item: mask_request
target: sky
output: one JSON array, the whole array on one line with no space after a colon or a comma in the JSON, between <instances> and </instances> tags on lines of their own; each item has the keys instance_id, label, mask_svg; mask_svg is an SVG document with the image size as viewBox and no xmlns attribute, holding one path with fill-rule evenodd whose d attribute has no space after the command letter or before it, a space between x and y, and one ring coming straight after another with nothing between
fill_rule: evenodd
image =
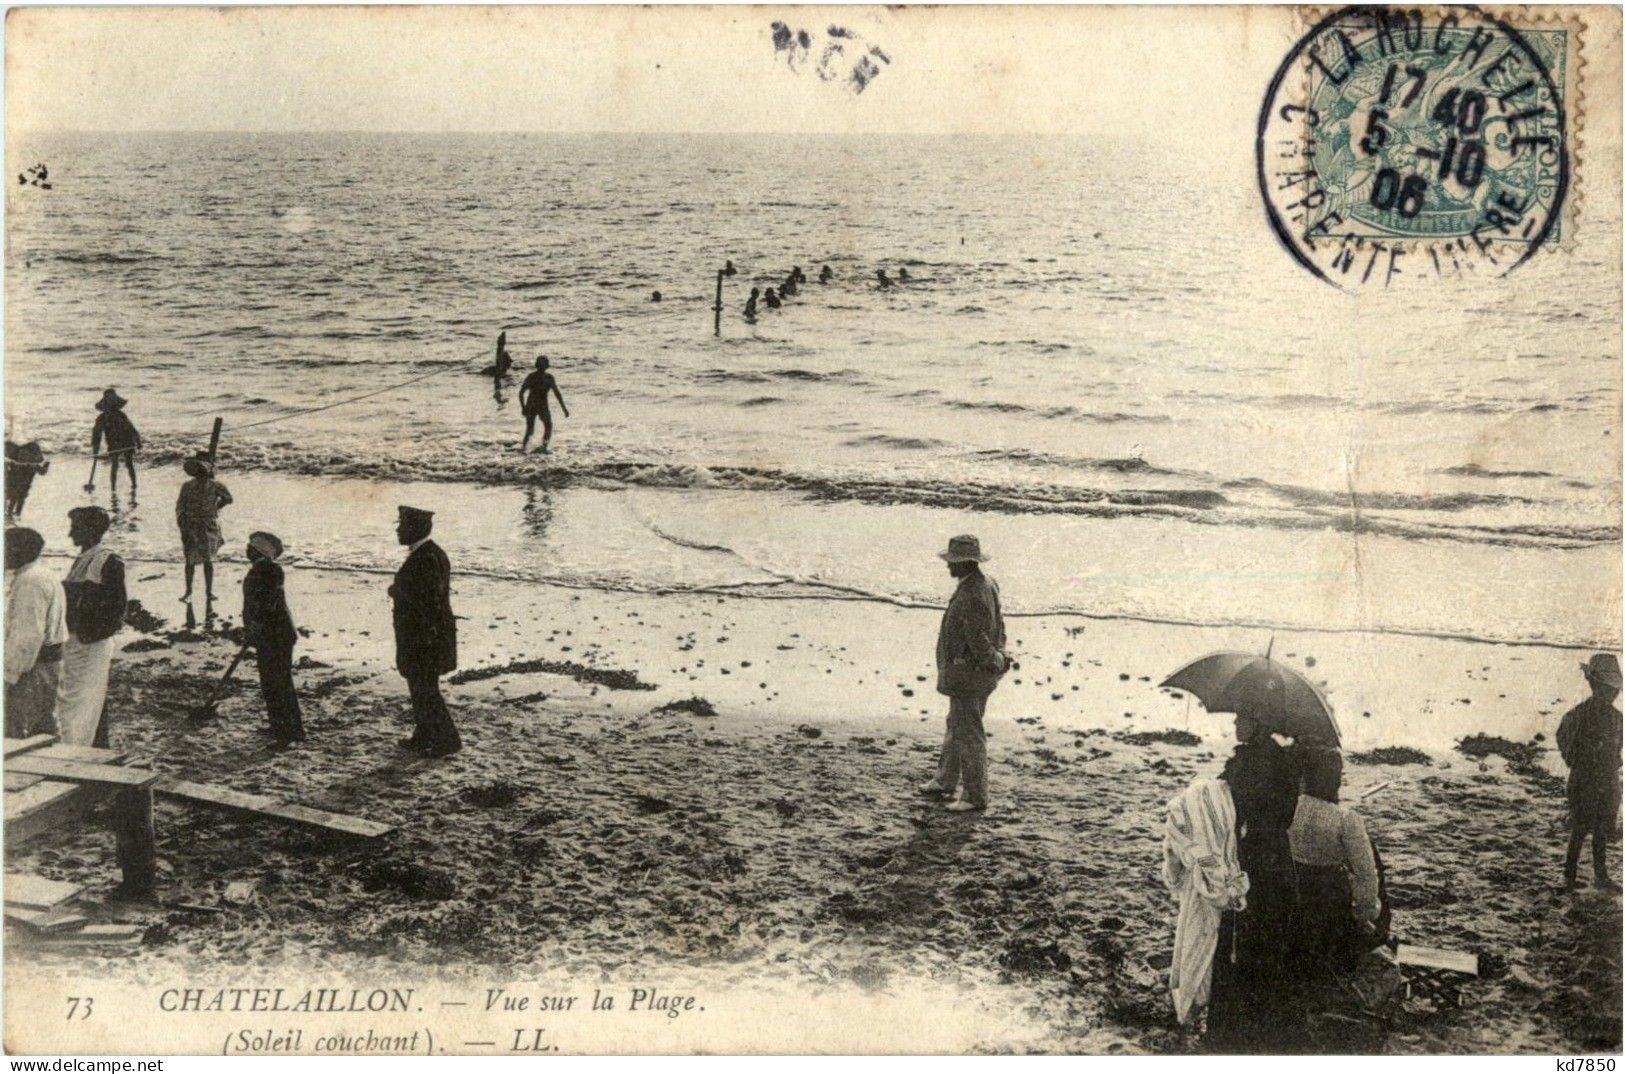
<instances>
[{"instance_id":1,"label":"sky","mask_svg":"<svg viewBox=\"0 0 1625 1074\"><path fill-rule=\"evenodd\" d=\"M835 8L728 6L703 8L607 7L13 8L6 17L6 118L8 130L325 130L879 133L1060 133L1200 143L1207 131L1228 140L1253 124L1260 94L1293 39L1290 8ZM811 47L792 65L792 49L775 50L774 22L807 34ZM866 56L877 73L860 94L851 90L851 71ZM832 43L841 46L823 70L818 62ZM830 37L831 25L855 36Z\"/></svg>"}]
</instances>

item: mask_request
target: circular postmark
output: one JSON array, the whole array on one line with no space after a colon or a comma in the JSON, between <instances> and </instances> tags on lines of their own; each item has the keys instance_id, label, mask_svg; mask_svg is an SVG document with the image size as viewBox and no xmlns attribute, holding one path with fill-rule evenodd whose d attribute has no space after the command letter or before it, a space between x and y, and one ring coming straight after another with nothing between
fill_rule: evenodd
<instances>
[{"instance_id":1,"label":"circular postmark","mask_svg":"<svg viewBox=\"0 0 1625 1074\"><path fill-rule=\"evenodd\" d=\"M1270 225L1292 256L1313 275L1343 289L1396 288L1433 278L1504 275L1526 262L1545 244L1559 240L1569 182L1569 149L1563 99L1569 52L1565 29L1516 28L1475 6L1423 9L1353 6L1322 17L1290 50L1273 77L1258 117L1257 179Z\"/></svg>"}]
</instances>

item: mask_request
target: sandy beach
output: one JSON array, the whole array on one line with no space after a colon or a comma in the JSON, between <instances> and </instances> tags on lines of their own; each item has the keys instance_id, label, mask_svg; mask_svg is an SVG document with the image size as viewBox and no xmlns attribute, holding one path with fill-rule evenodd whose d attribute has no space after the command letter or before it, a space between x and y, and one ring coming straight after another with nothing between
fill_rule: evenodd
<instances>
[{"instance_id":1,"label":"sandy beach","mask_svg":"<svg viewBox=\"0 0 1625 1074\"><path fill-rule=\"evenodd\" d=\"M238 565L221 567L222 617L205 630L185 630L172 567L134 562L132 594L163 621L123 635L109 702L115 745L159 769L397 825L382 845L361 849L169 802L158 813L163 890L158 904L102 906L99 915L148 926L138 953L89 960L113 982L163 981L238 965L268 977L281 965L362 981L422 969L476 982L676 981L755 1011L771 1001L821 1010L774 1045L812 1050L1187 1052L1197 1043L1173 1024L1163 979L1175 906L1159 880L1162 804L1193 777L1216 773L1231 745L1228 721L1155 687L1170 658L1260 642L1256 632L1049 617L1010 621L1021 663L989 705L992 808L984 817L949 815L911 792L931 772L946 706L927 679L937 613L858 601L802 601L586 592L489 579L458 578L454 603L463 620L461 670L447 690L467 747L450 761L426 761L396 748L407 727L405 687L390 667L387 579L369 572L293 570L289 598L310 633L298 650L308 741L284 752L270 750L251 668L207 725L186 719L230 657ZM1559 891L1565 803L1545 746L1561 713L1580 698L1575 651L1374 635L1287 633L1276 639L1276 656L1327 683L1351 752L1344 799L1358 803L1385 857L1400 940L1479 953L1486 972L1464 1010L1439 1013L1414 1003L1386 1022L1325 1022L1305 1048L1399 1053L1596 1051L1620 1047L1619 903L1601 893ZM117 882L109 834L98 829L13 850L7 866L105 891ZM752 1018L692 1018L671 1026L673 1050L750 1046ZM87 956L31 950L8 968L37 981L82 970ZM585 1023L564 1033L565 1050L624 1049ZM1480 730L1502 735L1520 712L1526 734L1460 742Z\"/></svg>"},{"instance_id":2,"label":"sandy beach","mask_svg":"<svg viewBox=\"0 0 1625 1074\"><path fill-rule=\"evenodd\" d=\"M1167 982L1178 906L1161 879L1166 803L1232 755L1236 720L1160 683L1212 652L1259 653L1318 687L1335 710L1346 804L1361 814L1385 865L1395 941L1478 957L1458 1009L1409 998L1369 1012L1298 982L1269 1027L1313 1053L1581 1055L1622 1051L1622 900L1597 884L1563 889L1568 810L1558 723L1589 694L1582 663L1621 651L1620 12L1605 7L1386 14L1167 5L1000 9L897 6L789 10L563 6L466 12L455 7L23 10L8 22L4 397L15 521L40 532L50 578L69 572L74 508L103 507L131 600L106 693L111 746L166 779L90 767L109 755L12 757L6 872L77 884L91 933L53 916L57 889L14 903L4 939L4 1046L36 1055L677 1053L1202 1054L1199 1029L1176 1025ZM963 814L918 793L935 772L949 701L935 691L938 626L955 584L938 554L964 534L988 554L1013 665L987 705L990 808ZM449 565L459 667L442 684L464 748L439 760L415 754L388 588L426 514ZM279 749L248 661L207 721L194 718L240 649L245 545L260 530L281 544L306 740ZM158 894L122 902L112 826L145 835L144 791L79 821L70 807L143 782L155 788ZM446 564L422 545L401 591L405 640L437 663L447 656ZM13 679L53 656L55 590L30 581L8 597ZM364 992L363 1007L177 1008L174 992ZM181 603L183 549L214 548L214 611ZM73 645L64 697L96 697L100 665ZM68 589L81 638L97 605L88 561ZM388 825L338 837L288 804ZM228 495L182 484L202 453ZM1613 715L1588 709L1584 740Z\"/></svg>"}]
</instances>

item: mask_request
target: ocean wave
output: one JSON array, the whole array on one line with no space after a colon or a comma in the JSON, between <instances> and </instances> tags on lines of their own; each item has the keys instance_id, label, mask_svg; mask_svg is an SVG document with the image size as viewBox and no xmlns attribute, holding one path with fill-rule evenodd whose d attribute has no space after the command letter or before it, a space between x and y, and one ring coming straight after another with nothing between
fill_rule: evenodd
<instances>
[{"instance_id":1,"label":"ocean wave","mask_svg":"<svg viewBox=\"0 0 1625 1074\"><path fill-rule=\"evenodd\" d=\"M281 334L262 325L255 324L251 325L238 325L214 329L183 335L182 339L237 338L260 339L276 338Z\"/></svg>"},{"instance_id":2,"label":"ocean wave","mask_svg":"<svg viewBox=\"0 0 1625 1074\"><path fill-rule=\"evenodd\" d=\"M858 370L848 369L819 371L796 368L788 368L765 371L711 368L693 374L694 379L701 382L763 384L777 380L810 383L830 382L834 383L857 384L865 382Z\"/></svg>"},{"instance_id":3,"label":"ocean wave","mask_svg":"<svg viewBox=\"0 0 1625 1074\"><path fill-rule=\"evenodd\" d=\"M738 404L740 407L758 407L776 404L784 402L783 397L771 396L758 396L746 400Z\"/></svg>"},{"instance_id":4,"label":"ocean wave","mask_svg":"<svg viewBox=\"0 0 1625 1074\"><path fill-rule=\"evenodd\" d=\"M1227 480L1222 487L1229 489L1256 489L1266 491L1299 506L1314 507L1330 507L1371 510L1410 510L1415 511L1458 512L1475 508L1538 504L1542 501L1522 496L1500 494L1460 492L1430 494L1357 490L1330 491L1267 481L1255 478Z\"/></svg>"},{"instance_id":5,"label":"ocean wave","mask_svg":"<svg viewBox=\"0 0 1625 1074\"><path fill-rule=\"evenodd\" d=\"M696 380L711 382L768 383L773 379L763 373L745 370L709 369L698 372L694 375Z\"/></svg>"},{"instance_id":6,"label":"ocean wave","mask_svg":"<svg viewBox=\"0 0 1625 1074\"><path fill-rule=\"evenodd\" d=\"M861 374L857 370L845 369L826 371L816 371L797 368L789 368L771 371L770 376L782 379L806 382L833 382L856 383L862 380Z\"/></svg>"},{"instance_id":7,"label":"ocean wave","mask_svg":"<svg viewBox=\"0 0 1625 1074\"><path fill-rule=\"evenodd\" d=\"M1524 412L1547 412L1565 409L1562 404L1547 402L1530 403L1528 399L1479 399L1463 401L1430 400L1424 401L1411 399L1390 401L1344 398L1325 394L1293 392L1265 395L1236 394L1177 389L1168 394L1176 398L1234 406L1238 405L1287 409L1326 409L1384 414L1404 417L1449 414L1494 416ZM1197 372L1222 372L1222 370L1198 367Z\"/></svg>"},{"instance_id":8,"label":"ocean wave","mask_svg":"<svg viewBox=\"0 0 1625 1074\"><path fill-rule=\"evenodd\" d=\"M1468 463L1442 469L1436 472L1449 475L1491 479L1512 478L1523 478L1532 479L1549 478L1557 476L1547 471L1533 470L1497 470L1489 469L1475 463Z\"/></svg>"},{"instance_id":9,"label":"ocean wave","mask_svg":"<svg viewBox=\"0 0 1625 1074\"><path fill-rule=\"evenodd\" d=\"M65 251L48 256L50 260L71 264L135 264L163 259L159 255L145 252L138 253L91 252Z\"/></svg>"},{"instance_id":10,"label":"ocean wave","mask_svg":"<svg viewBox=\"0 0 1625 1074\"><path fill-rule=\"evenodd\" d=\"M1361 494L1357 508L1336 494L1252 480L1226 482L1221 488L1149 485L1137 488L1095 487L1091 485L830 474L758 466L611 460L514 466L509 460L488 461L482 452L435 451L416 458L359 456L289 441L243 449L229 444L222 449L226 467L393 480L421 480L555 488L632 486L676 490L760 491L797 495L813 500L1007 514L1054 514L1101 518L1162 518L1200 524L1288 530L1331 530L1415 540L1445 540L1506 546L1568 548L1620 542L1620 529L1611 526L1544 524L1492 525L1370 513L1384 505L1448 513L1483 501L1398 493ZM153 437L146 451L152 463L178 462L196 448L189 439ZM1172 476L1138 459L1099 459L1091 466L1155 479ZM1225 493L1250 489L1283 489L1299 495L1275 504L1248 503ZM920 438L892 437L923 449L936 450L937 442ZM861 441L871 445L886 434L874 434ZM72 450L65 441L47 450Z\"/></svg>"},{"instance_id":11,"label":"ocean wave","mask_svg":"<svg viewBox=\"0 0 1625 1074\"><path fill-rule=\"evenodd\" d=\"M909 450L922 450L948 447L944 441L928 438L899 436L891 434L874 433L844 441L849 446L874 446L898 448Z\"/></svg>"},{"instance_id":12,"label":"ocean wave","mask_svg":"<svg viewBox=\"0 0 1625 1074\"><path fill-rule=\"evenodd\" d=\"M949 399L942 404L954 409L1013 414L1028 414L1047 419L1069 419L1093 423L1108 424L1131 422L1154 424L1168 423L1173 420L1171 416L1159 414L1134 414L1118 411L1087 411L1068 405L1038 407L1006 401Z\"/></svg>"},{"instance_id":13,"label":"ocean wave","mask_svg":"<svg viewBox=\"0 0 1625 1074\"><path fill-rule=\"evenodd\" d=\"M1139 457L1111 458L1094 458L1063 455L1024 448L989 448L972 451L971 455L978 458L1010 461L1051 467L1112 472L1174 476L1176 472L1159 467Z\"/></svg>"}]
</instances>

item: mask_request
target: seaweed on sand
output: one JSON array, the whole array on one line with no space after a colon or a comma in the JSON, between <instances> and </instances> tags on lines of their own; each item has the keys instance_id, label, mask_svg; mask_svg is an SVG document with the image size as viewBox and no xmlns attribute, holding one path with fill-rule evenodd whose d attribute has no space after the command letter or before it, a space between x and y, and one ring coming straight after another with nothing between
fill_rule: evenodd
<instances>
[{"instance_id":1,"label":"seaweed on sand","mask_svg":"<svg viewBox=\"0 0 1625 1074\"><path fill-rule=\"evenodd\" d=\"M581 682L600 685L609 689L651 691L658 688L653 684L642 681L634 671L594 668L576 662L533 659L515 661L502 665L469 669L454 673L448 680L454 686L509 675L536 673L563 675Z\"/></svg>"},{"instance_id":2,"label":"seaweed on sand","mask_svg":"<svg viewBox=\"0 0 1625 1074\"><path fill-rule=\"evenodd\" d=\"M1410 764L1431 765L1431 758L1425 752L1409 747L1384 746L1367 751L1350 753L1346 756L1351 763L1369 765L1403 765Z\"/></svg>"}]
</instances>

